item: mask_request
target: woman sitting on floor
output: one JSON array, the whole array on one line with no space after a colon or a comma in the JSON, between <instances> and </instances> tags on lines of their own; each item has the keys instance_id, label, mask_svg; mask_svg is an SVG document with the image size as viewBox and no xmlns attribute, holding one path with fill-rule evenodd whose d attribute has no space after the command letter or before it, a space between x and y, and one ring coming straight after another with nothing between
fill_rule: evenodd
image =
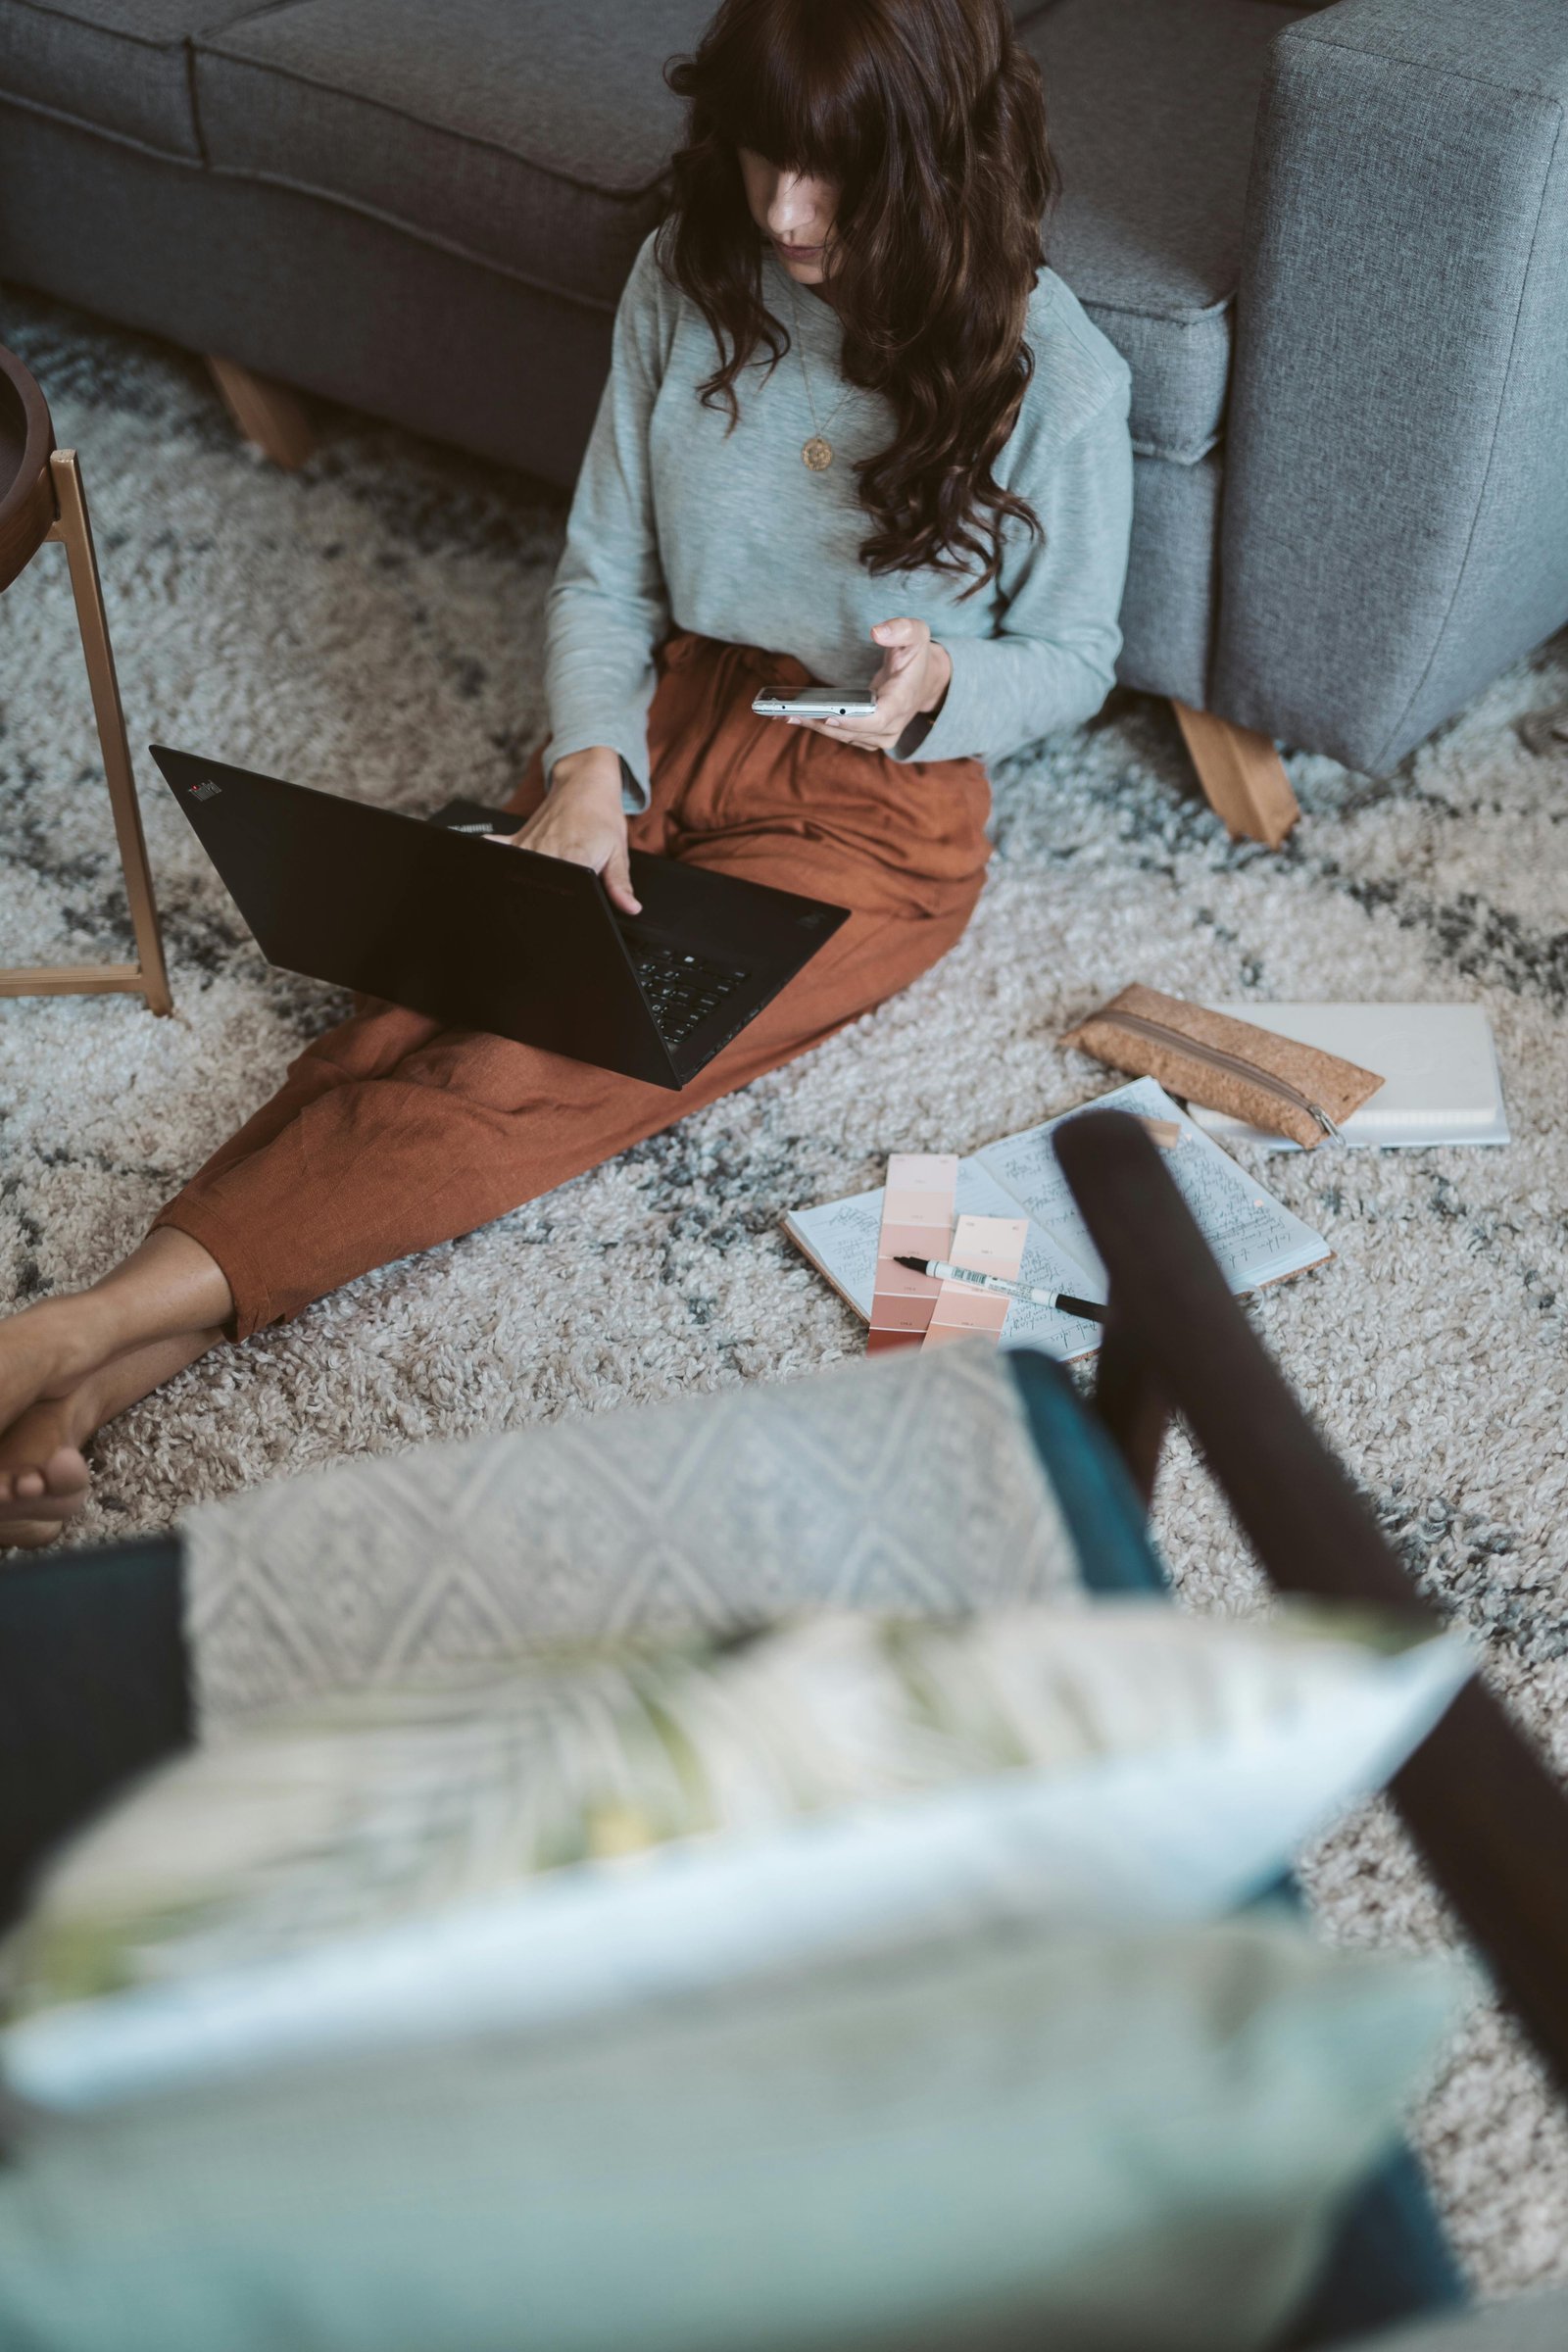
<instances>
[{"instance_id":1,"label":"woman sitting on floor","mask_svg":"<svg viewBox=\"0 0 1568 2352\"><path fill-rule=\"evenodd\" d=\"M100 1426L212 1348L291 1316L356 1275L497 1218L799 1054L913 981L959 938L980 894L987 859L988 761L1095 713L1112 683L1130 529L1129 368L1043 259L1042 227L1058 190L1037 67L1016 41L1007 0L725 0L695 55L668 70L691 111L666 220L642 246L616 314L612 366L576 490L548 617L549 738L514 796L520 845L594 867L617 907L634 912L627 846L847 906L852 916L793 981L680 1094L373 1002L305 1051L278 1092L163 1210L140 1248L89 1290L37 1303L0 1325L0 1543L48 1543L85 1493L84 1444ZM862 682L880 654L873 719L786 722L753 714L758 686Z\"/></svg>"}]
</instances>

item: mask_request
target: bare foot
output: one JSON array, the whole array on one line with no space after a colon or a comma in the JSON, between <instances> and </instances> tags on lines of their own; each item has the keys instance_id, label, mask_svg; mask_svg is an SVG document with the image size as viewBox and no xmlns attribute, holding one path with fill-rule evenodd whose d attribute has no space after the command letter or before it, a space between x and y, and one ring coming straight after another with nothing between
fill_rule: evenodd
<instances>
[{"instance_id":1,"label":"bare foot","mask_svg":"<svg viewBox=\"0 0 1568 2352\"><path fill-rule=\"evenodd\" d=\"M221 1327L233 1312L233 1299L221 1269L202 1246L177 1229L158 1227L118 1267L86 1290L40 1301L0 1322L0 1432L6 1432L36 1401L64 1399L112 1360L127 1358L158 1343L181 1343ZM212 1344L209 1336L193 1353Z\"/></svg>"},{"instance_id":2,"label":"bare foot","mask_svg":"<svg viewBox=\"0 0 1568 2352\"><path fill-rule=\"evenodd\" d=\"M0 1322L0 1432L8 1433L28 1408L41 1400L58 1401L70 1396L122 1345L88 1294L74 1294L36 1303Z\"/></svg>"},{"instance_id":3,"label":"bare foot","mask_svg":"<svg viewBox=\"0 0 1568 2352\"><path fill-rule=\"evenodd\" d=\"M0 1546L35 1547L55 1541L84 1500L90 1479L80 1448L93 1432L91 1382L104 1341L94 1333L92 1314L78 1295L45 1301L0 1323Z\"/></svg>"},{"instance_id":4,"label":"bare foot","mask_svg":"<svg viewBox=\"0 0 1568 2352\"><path fill-rule=\"evenodd\" d=\"M88 1479L80 1448L98 1429L205 1352L220 1340L235 1306L226 1279L209 1251L177 1228L158 1227L111 1273L85 1291L41 1301L0 1322L0 1544L49 1543L80 1503Z\"/></svg>"},{"instance_id":5,"label":"bare foot","mask_svg":"<svg viewBox=\"0 0 1568 2352\"><path fill-rule=\"evenodd\" d=\"M0 1438L0 1546L35 1547L56 1541L85 1499L90 1478L80 1448L92 1432L90 1399L83 1389L65 1398L44 1400L27 1409Z\"/></svg>"},{"instance_id":6,"label":"bare foot","mask_svg":"<svg viewBox=\"0 0 1568 2352\"><path fill-rule=\"evenodd\" d=\"M81 1450L99 1429L204 1354L223 1337L217 1327L147 1343L110 1358L64 1396L36 1399L0 1436L0 1547L36 1547L56 1541L85 1499L90 1478ZM12 1326L0 1324L0 1345Z\"/></svg>"}]
</instances>

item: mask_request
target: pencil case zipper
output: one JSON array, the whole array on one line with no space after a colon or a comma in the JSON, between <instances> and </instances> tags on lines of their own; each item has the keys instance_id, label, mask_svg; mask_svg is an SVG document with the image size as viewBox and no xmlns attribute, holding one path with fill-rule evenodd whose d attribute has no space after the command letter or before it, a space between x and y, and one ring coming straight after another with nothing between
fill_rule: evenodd
<instances>
[{"instance_id":1,"label":"pencil case zipper","mask_svg":"<svg viewBox=\"0 0 1568 2352\"><path fill-rule=\"evenodd\" d=\"M1103 1010L1096 1018L1171 1048L1208 1066L1228 1072L1286 1101L1307 1113L1329 1136L1338 1138L1342 1131L1323 1106L1278 1076L1220 1049L1208 1046L1170 1026L1134 1013Z\"/></svg>"}]
</instances>

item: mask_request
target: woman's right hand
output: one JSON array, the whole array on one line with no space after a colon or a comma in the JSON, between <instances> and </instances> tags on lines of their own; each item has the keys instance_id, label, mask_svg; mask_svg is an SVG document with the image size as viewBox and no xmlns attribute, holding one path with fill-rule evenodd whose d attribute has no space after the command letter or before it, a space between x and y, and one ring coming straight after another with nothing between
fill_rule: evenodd
<instances>
[{"instance_id":1,"label":"woman's right hand","mask_svg":"<svg viewBox=\"0 0 1568 2352\"><path fill-rule=\"evenodd\" d=\"M491 836L539 853L583 864L600 874L612 905L627 915L642 910L630 883L627 822L622 804L621 762L617 753L603 746L564 755L554 766L550 794L526 824L514 836Z\"/></svg>"}]
</instances>

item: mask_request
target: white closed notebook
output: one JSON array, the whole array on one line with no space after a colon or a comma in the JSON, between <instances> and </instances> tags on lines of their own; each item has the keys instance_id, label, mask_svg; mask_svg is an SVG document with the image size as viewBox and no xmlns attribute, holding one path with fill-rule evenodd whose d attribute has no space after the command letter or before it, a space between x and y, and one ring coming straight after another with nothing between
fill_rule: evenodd
<instances>
[{"instance_id":1,"label":"white closed notebook","mask_svg":"<svg viewBox=\"0 0 1568 2352\"><path fill-rule=\"evenodd\" d=\"M1384 1086L1341 1125L1345 1144L1361 1148L1504 1144L1510 1140L1494 1045L1486 1013L1479 1006L1445 1004L1259 1004L1255 1001L1207 1006L1341 1056L1385 1076ZM1298 1145L1229 1115L1193 1104L1190 1117L1220 1144L1252 1143L1271 1150L1298 1151Z\"/></svg>"}]
</instances>

